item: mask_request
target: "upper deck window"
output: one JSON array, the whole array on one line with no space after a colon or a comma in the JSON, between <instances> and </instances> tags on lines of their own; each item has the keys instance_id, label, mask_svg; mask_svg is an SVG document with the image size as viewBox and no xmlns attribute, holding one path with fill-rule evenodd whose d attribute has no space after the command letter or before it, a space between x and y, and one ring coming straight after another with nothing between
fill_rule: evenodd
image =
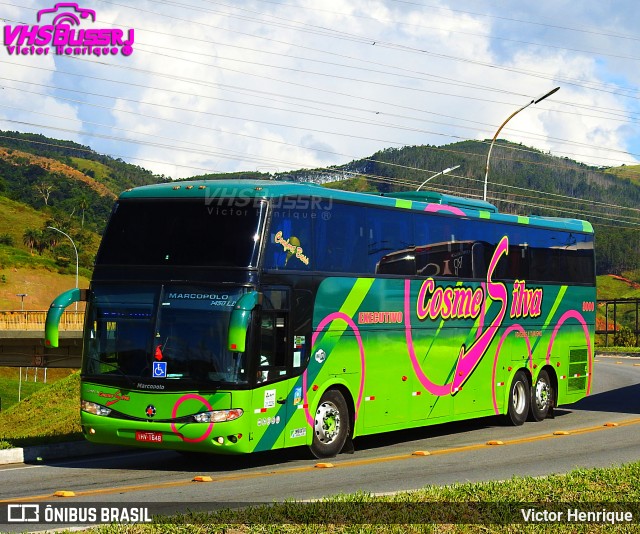
<instances>
[{"instance_id":1,"label":"upper deck window","mask_svg":"<svg viewBox=\"0 0 640 534\"><path fill-rule=\"evenodd\" d=\"M102 242L97 259L98 265L205 266L239 268L256 266L264 215L264 203L250 199L238 199L234 200L220 199L208 203L203 199L137 199L133 200L122 200L116 205Z\"/></svg>"},{"instance_id":2,"label":"upper deck window","mask_svg":"<svg viewBox=\"0 0 640 534\"><path fill-rule=\"evenodd\" d=\"M509 252L502 257L494 271L494 279L530 280L542 283L594 284L593 234L487 220L472 219L378 206L357 205L324 199L314 203L305 201L282 203L272 209L269 232L266 240L264 268L269 270L312 271L341 274L434 277L486 280L487 271L498 244L503 236L509 237Z\"/></svg>"}]
</instances>

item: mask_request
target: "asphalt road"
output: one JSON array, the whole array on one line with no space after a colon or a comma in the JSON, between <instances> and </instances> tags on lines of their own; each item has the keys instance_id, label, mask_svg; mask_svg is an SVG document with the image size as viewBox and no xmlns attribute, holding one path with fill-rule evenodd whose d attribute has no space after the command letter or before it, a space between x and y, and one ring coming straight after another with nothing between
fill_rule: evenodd
<instances>
[{"instance_id":1,"label":"asphalt road","mask_svg":"<svg viewBox=\"0 0 640 534\"><path fill-rule=\"evenodd\" d=\"M290 498L309 499L361 490L374 493L390 492L458 482L507 479L515 475L536 476L567 471L577 467L602 467L640 460L640 358L597 358L592 395L575 404L556 409L556 418L517 427L504 426L498 418L492 418L392 433L355 440L355 454L343 454L332 460L333 468L318 468L306 449L296 449L234 459L209 457L186 458L170 451L150 452L126 452L116 455L35 465L14 465L0 468L0 502L36 503L50 501L55 491L72 491L76 495L63 501L78 503L166 503L166 512L195 507L195 503L261 503ZM195 476L210 476L211 482L193 482ZM504 445L486 445L489 440L501 440ZM429 451L428 456L415 456L414 451Z\"/></svg>"}]
</instances>

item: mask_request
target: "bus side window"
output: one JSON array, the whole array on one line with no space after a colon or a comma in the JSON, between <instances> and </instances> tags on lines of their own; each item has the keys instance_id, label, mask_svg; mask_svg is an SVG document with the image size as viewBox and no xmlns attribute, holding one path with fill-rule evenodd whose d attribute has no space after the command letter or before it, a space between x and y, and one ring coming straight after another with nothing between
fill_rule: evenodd
<instances>
[{"instance_id":1,"label":"bus side window","mask_svg":"<svg viewBox=\"0 0 640 534\"><path fill-rule=\"evenodd\" d=\"M486 248L484 243L480 242L475 242L472 246L472 277L475 279L485 279L487 273Z\"/></svg>"},{"instance_id":2,"label":"bus side window","mask_svg":"<svg viewBox=\"0 0 640 534\"><path fill-rule=\"evenodd\" d=\"M407 213L401 213L387 209L381 209L367 212L364 237L366 241L367 249L365 272L383 274L392 274L406 276L415 276L416 272L415 257L414 222L415 214Z\"/></svg>"},{"instance_id":3,"label":"bus side window","mask_svg":"<svg viewBox=\"0 0 640 534\"><path fill-rule=\"evenodd\" d=\"M315 233L317 257L316 262L316 269L322 271L345 273L362 273L367 271L367 248L365 221L365 217L362 209L356 206L345 205L335 202L332 207L329 218L322 218L323 212L315 221Z\"/></svg>"},{"instance_id":4,"label":"bus side window","mask_svg":"<svg viewBox=\"0 0 640 534\"><path fill-rule=\"evenodd\" d=\"M416 266L415 249L407 249L403 251L397 251L382 257L376 268L376 274L391 274L413 276L416 274Z\"/></svg>"}]
</instances>

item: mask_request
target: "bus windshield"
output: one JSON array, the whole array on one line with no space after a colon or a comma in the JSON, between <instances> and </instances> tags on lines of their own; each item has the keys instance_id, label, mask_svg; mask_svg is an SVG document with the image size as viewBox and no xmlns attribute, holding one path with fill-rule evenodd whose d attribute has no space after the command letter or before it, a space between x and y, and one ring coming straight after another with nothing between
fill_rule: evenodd
<instances>
[{"instance_id":1,"label":"bus windshield","mask_svg":"<svg viewBox=\"0 0 640 534\"><path fill-rule=\"evenodd\" d=\"M120 201L115 206L101 245L96 262L97 265L166 266L204 266L234 268L256 267L258 258L259 240L263 224L266 203L259 201L249 203L246 199L234 200L216 199L219 201L207 203L205 199L129 199Z\"/></svg>"},{"instance_id":2,"label":"bus windshield","mask_svg":"<svg viewBox=\"0 0 640 534\"><path fill-rule=\"evenodd\" d=\"M138 287L105 284L94 286L89 304L83 368L83 376L132 387L138 378L157 385L157 389L185 388L191 385L246 384L248 376L244 354L233 353L227 350L228 329L230 314L236 302L243 292L243 288L224 288L173 285Z\"/></svg>"}]
</instances>

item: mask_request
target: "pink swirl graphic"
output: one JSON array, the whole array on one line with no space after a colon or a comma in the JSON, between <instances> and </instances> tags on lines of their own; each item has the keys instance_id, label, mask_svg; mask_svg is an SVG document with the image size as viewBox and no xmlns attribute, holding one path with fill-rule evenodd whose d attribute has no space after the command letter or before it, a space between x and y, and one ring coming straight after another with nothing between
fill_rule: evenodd
<instances>
[{"instance_id":1,"label":"pink swirl graphic","mask_svg":"<svg viewBox=\"0 0 640 534\"><path fill-rule=\"evenodd\" d=\"M491 299L500 302L501 306L496 316L489 326L476 339L468 349L465 345L462 345L459 355L455 374L453 378L451 392L455 393L465 382L473 372L488 349L500 327L506 314L508 295L506 287L503 283L493 282L492 275L501 256L508 253L508 239L505 235L496 248L488 269L487 276L487 292Z\"/></svg>"},{"instance_id":2,"label":"pink swirl graphic","mask_svg":"<svg viewBox=\"0 0 640 534\"><path fill-rule=\"evenodd\" d=\"M569 310L562 315L555 327L552 334L549 344L546 359L546 364L550 363L552 347L555 341L556 336L562 324L567 320L572 318L577 320L581 325L585 334L585 338L587 342L588 356L588 377L586 395L590 394L592 374L592 352L590 334L587 324L582 314L575 310Z\"/></svg>"},{"instance_id":3,"label":"pink swirl graphic","mask_svg":"<svg viewBox=\"0 0 640 534\"><path fill-rule=\"evenodd\" d=\"M341 312L334 312L323 319L313 333L311 346L314 347L319 334L327 325L335 320L343 320L354 332L357 341L360 354L361 364L361 371L359 392L355 408L354 420L357 420L358 415L364 391L366 363L364 347L358 327L349 316ZM304 398L303 403L306 419L311 427L314 423L314 419L309 410L307 394L308 389L307 384L307 369L303 374L303 394Z\"/></svg>"},{"instance_id":4,"label":"pink swirl graphic","mask_svg":"<svg viewBox=\"0 0 640 534\"><path fill-rule=\"evenodd\" d=\"M480 313L478 325L475 336L476 340L481 336L484 326L485 316L486 310L486 306L484 302L480 309ZM484 294L486 295L486 284L487 283L483 282L480 284Z\"/></svg>"},{"instance_id":5,"label":"pink swirl graphic","mask_svg":"<svg viewBox=\"0 0 640 534\"><path fill-rule=\"evenodd\" d=\"M209 411L213 411L213 408L206 398L196 394L186 394L178 399L174 405L172 412L172 419L176 418L179 406L184 402L188 400L197 400L206 406ZM215 423L209 423L208 428L201 437L193 439L184 437L178 430L174 422L171 423L171 428L175 434L179 436L184 441L190 443L197 443L206 439L210 434Z\"/></svg>"},{"instance_id":6,"label":"pink swirl graphic","mask_svg":"<svg viewBox=\"0 0 640 534\"><path fill-rule=\"evenodd\" d=\"M502 345L510 333L514 331L518 331L522 333L526 342L528 353L530 370L533 370L532 349L528 334L520 324L514 324L507 328L503 334L497 346L493 364L491 385L492 389L492 397L495 415L499 415L499 410L497 405L496 382L496 375L497 365Z\"/></svg>"},{"instance_id":7,"label":"pink swirl graphic","mask_svg":"<svg viewBox=\"0 0 640 534\"><path fill-rule=\"evenodd\" d=\"M492 281L492 275L501 256L508 253L508 237L504 236L497 246L488 268L486 285L481 284L486 299L487 294L492 300L500 302L501 306L496 316L487 328L483 330L485 318L484 313L484 302L482 306L482 313L474 342L468 348L464 343L460 348L454 376L449 384L441 385L435 384L424 374L416 356L411 334L410 311L410 281L405 279L405 332L408 350L414 372L421 383L430 393L439 396L456 393L471 375L490 346L500 327L506 314L508 295L506 287L503 283Z\"/></svg>"},{"instance_id":8,"label":"pink swirl graphic","mask_svg":"<svg viewBox=\"0 0 640 534\"><path fill-rule=\"evenodd\" d=\"M456 215L463 216L467 215L460 209L452 206L429 203L424 211L433 213L442 211L452 213Z\"/></svg>"},{"instance_id":9,"label":"pink swirl graphic","mask_svg":"<svg viewBox=\"0 0 640 534\"><path fill-rule=\"evenodd\" d=\"M405 317L405 332L407 347L412 364L413 369L415 374L425 389L435 396L444 396L451 393L451 384L439 385L431 381L424 373L417 358L412 340L411 327L410 280L405 280L404 319Z\"/></svg>"}]
</instances>

